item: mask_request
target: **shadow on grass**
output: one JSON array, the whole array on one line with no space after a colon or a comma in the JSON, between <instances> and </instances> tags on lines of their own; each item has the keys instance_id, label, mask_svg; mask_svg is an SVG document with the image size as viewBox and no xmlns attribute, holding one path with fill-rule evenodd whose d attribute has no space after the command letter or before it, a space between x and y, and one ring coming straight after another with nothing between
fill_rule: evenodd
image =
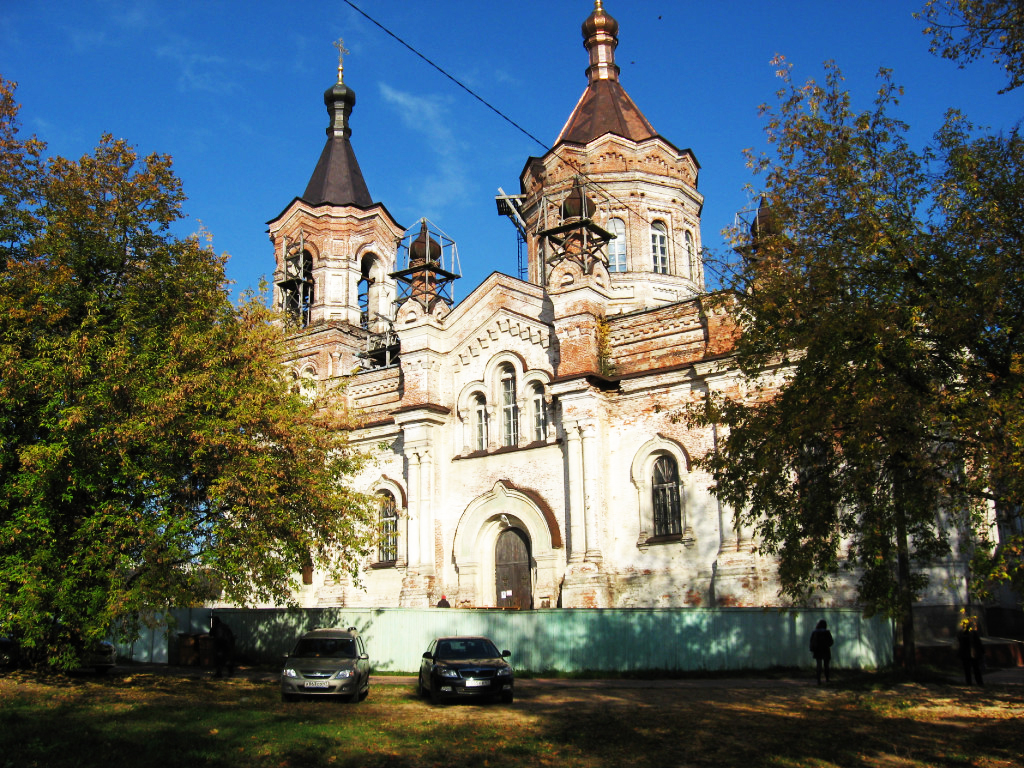
<instances>
[{"instance_id":1,"label":"shadow on grass","mask_svg":"<svg viewBox=\"0 0 1024 768\"><path fill-rule=\"evenodd\" d=\"M321 700L281 704L276 684L135 675L121 679L0 678L0 766L38 765L51 767L276 766L487 766L553 765L598 768L606 766L822 766L919 765L924 766L1013 765L1024 751L1024 736L1018 719L1024 711L1024 689L976 690L921 682L867 683L870 676L853 678L834 688L797 687L690 686L676 688L521 686L514 705L468 701L439 707L417 697L414 686L374 685L367 700L358 704Z\"/></svg>"}]
</instances>

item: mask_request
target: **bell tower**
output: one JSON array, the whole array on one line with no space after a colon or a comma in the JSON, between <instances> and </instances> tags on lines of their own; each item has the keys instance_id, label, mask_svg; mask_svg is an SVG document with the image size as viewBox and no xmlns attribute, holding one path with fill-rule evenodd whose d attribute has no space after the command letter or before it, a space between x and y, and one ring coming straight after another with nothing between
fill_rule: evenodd
<instances>
[{"instance_id":1,"label":"bell tower","mask_svg":"<svg viewBox=\"0 0 1024 768\"><path fill-rule=\"evenodd\" d=\"M698 163L691 150L681 150L659 135L621 85L614 53L619 43L619 23L604 9L603 0L595 0L594 10L582 25L583 44L588 53L587 86L551 149L541 157L529 158L520 177L521 194L502 198L515 210L528 253L529 281L555 292L583 276L609 295L602 302L608 315L646 309L683 300L704 292L703 264L701 256L700 215L703 198L697 190Z\"/></svg>"},{"instance_id":2,"label":"bell tower","mask_svg":"<svg viewBox=\"0 0 1024 768\"><path fill-rule=\"evenodd\" d=\"M392 275L396 267L397 249L403 230L383 205L373 201L358 164L350 139L352 133L350 119L356 99L354 91L344 81L344 46L339 39L337 81L323 93L329 117L326 142L302 196L294 198L281 214L268 223L269 235L275 249L274 304L294 322L300 334L317 334L333 328L346 336L333 342L349 348L343 367L353 368L360 356L363 365L390 364L393 354L366 356L385 338L394 315L396 283Z\"/></svg>"}]
</instances>

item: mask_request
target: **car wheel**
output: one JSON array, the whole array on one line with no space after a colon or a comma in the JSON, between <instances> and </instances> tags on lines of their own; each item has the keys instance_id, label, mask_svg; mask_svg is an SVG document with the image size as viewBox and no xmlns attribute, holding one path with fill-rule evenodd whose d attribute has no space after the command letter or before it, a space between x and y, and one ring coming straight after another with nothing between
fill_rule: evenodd
<instances>
[{"instance_id":1,"label":"car wheel","mask_svg":"<svg viewBox=\"0 0 1024 768\"><path fill-rule=\"evenodd\" d=\"M294 694L282 693L281 696L282 702L294 702L298 700L298 696Z\"/></svg>"},{"instance_id":2,"label":"car wheel","mask_svg":"<svg viewBox=\"0 0 1024 768\"><path fill-rule=\"evenodd\" d=\"M444 704L446 699L435 687L430 690L430 697L433 704L438 705Z\"/></svg>"},{"instance_id":3,"label":"car wheel","mask_svg":"<svg viewBox=\"0 0 1024 768\"><path fill-rule=\"evenodd\" d=\"M357 682L355 691L349 696L348 701L352 703L358 703L367 697L369 692L369 677L367 676L365 682L362 686Z\"/></svg>"},{"instance_id":4,"label":"car wheel","mask_svg":"<svg viewBox=\"0 0 1024 768\"><path fill-rule=\"evenodd\" d=\"M503 703L510 704L514 702L514 693L510 691L508 692L503 692L501 695L501 700Z\"/></svg>"},{"instance_id":5,"label":"car wheel","mask_svg":"<svg viewBox=\"0 0 1024 768\"><path fill-rule=\"evenodd\" d=\"M421 677L418 677L417 681L417 685L416 692L418 697L423 698L427 696L427 691L425 688Z\"/></svg>"},{"instance_id":6,"label":"car wheel","mask_svg":"<svg viewBox=\"0 0 1024 768\"><path fill-rule=\"evenodd\" d=\"M424 698L429 698L433 699L432 688L427 686L432 682L429 677L425 678L421 676L418 680L418 691L420 696Z\"/></svg>"}]
</instances>

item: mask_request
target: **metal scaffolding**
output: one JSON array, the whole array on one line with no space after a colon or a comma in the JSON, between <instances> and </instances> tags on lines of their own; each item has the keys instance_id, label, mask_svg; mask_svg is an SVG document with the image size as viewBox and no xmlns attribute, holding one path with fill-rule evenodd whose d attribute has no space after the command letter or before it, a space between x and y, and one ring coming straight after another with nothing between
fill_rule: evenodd
<instances>
[{"instance_id":1,"label":"metal scaffolding","mask_svg":"<svg viewBox=\"0 0 1024 768\"><path fill-rule=\"evenodd\" d=\"M280 299L280 309L295 319L301 327L309 326L311 309L314 301L314 286L312 258L305 248L304 234L300 231L298 241L289 243L287 236L282 238L283 257L281 278L277 283Z\"/></svg>"},{"instance_id":2,"label":"metal scaffolding","mask_svg":"<svg viewBox=\"0 0 1024 768\"><path fill-rule=\"evenodd\" d=\"M454 303L452 285L461 275L461 267L455 242L434 224L423 218L419 223L406 231L398 241L398 261L406 266L389 275L397 281L398 289L397 303L402 304L411 299L417 301L427 313L432 312L439 302L451 307Z\"/></svg>"}]
</instances>

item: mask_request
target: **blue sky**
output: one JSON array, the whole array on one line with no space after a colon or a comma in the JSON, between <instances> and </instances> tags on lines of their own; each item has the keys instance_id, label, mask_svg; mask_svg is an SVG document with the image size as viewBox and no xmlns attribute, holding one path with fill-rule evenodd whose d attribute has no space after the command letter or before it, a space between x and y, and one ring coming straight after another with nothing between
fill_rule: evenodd
<instances>
[{"instance_id":1,"label":"blue sky","mask_svg":"<svg viewBox=\"0 0 1024 768\"><path fill-rule=\"evenodd\" d=\"M303 192L324 143L327 115L321 95L335 80L337 57L332 42L343 36L347 49L345 81L356 93L352 141L370 192L406 227L424 215L457 241L464 278L454 286L457 301L494 270L516 275L515 233L510 223L498 217L493 199L499 186L514 193L526 158L544 150L339 0L310 3L276 2L81 0L74 2L1 0L0 5L0 74L17 82L23 129L48 141L50 153L76 158L91 150L105 131L128 140L142 152L170 153L188 194L186 232L207 228L218 251L230 253L228 274L238 289L254 286L274 269L265 223ZM993 64L979 61L965 69L931 55L920 23L911 17L924 1L874 1L605 0L605 8L620 22L618 57L623 85L659 133L679 147L692 149L702 166L698 187L705 197L702 230L704 245L722 251L721 232L749 202L743 148L765 148L759 104L773 99L778 83L769 62L777 52L794 64L795 79L821 78L823 60L834 59L843 71L857 106L866 107L875 93L878 67L890 67L907 90L897 114L912 126L913 141L921 146L939 126L946 108L957 107L977 123L1005 130L1024 117L1024 92L997 95L1005 80ZM358 6L548 145L554 140L586 85L587 60L579 27L594 7L592 0L522 0L514 4L461 0L353 0Z\"/></svg>"}]
</instances>

